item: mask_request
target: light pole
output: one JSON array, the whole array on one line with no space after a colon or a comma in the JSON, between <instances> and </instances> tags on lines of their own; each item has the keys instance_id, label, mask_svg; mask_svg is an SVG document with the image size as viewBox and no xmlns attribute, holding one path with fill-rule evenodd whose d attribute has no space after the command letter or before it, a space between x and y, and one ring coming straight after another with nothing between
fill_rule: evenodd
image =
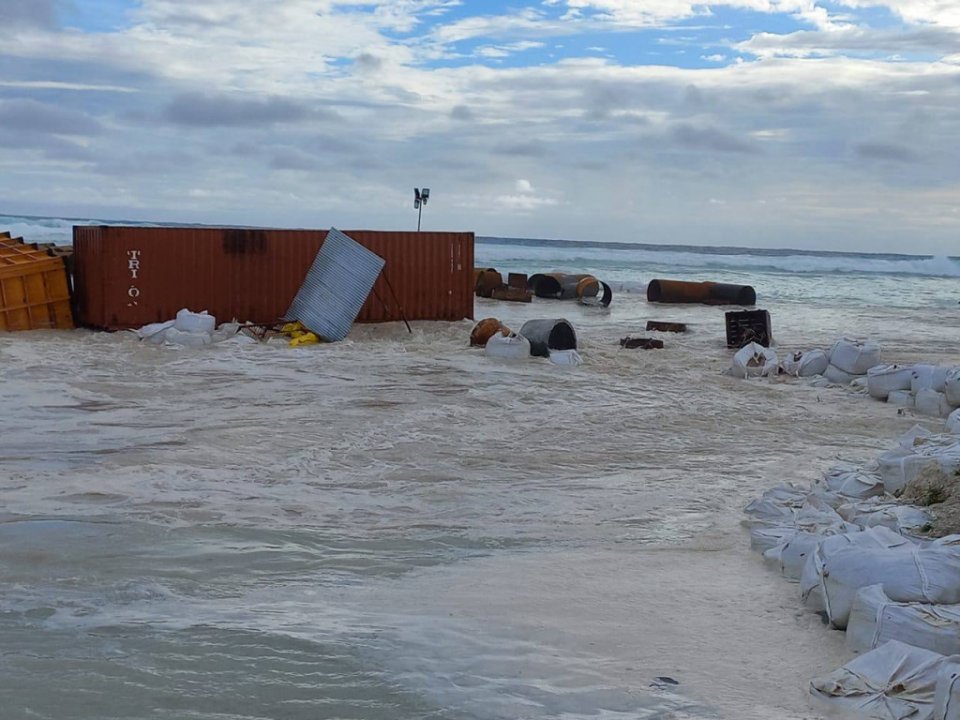
<instances>
[{"instance_id":1,"label":"light pole","mask_svg":"<svg viewBox=\"0 0 960 720\"><path fill-rule=\"evenodd\" d=\"M418 209L418 225L417 230L419 233L421 223L422 207L427 204L430 194L429 188L422 188L424 189L414 188L414 205L415 209Z\"/></svg>"}]
</instances>

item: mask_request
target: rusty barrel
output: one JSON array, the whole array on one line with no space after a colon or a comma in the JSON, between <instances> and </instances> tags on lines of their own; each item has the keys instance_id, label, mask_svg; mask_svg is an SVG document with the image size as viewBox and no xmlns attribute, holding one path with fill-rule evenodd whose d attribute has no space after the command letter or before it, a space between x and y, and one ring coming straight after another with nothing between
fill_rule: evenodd
<instances>
[{"instance_id":1,"label":"rusty barrel","mask_svg":"<svg viewBox=\"0 0 960 720\"><path fill-rule=\"evenodd\" d=\"M694 282L660 279L654 279L648 284L647 293L648 302L673 303L696 303L716 305L730 304L741 305L754 305L756 301L756 292L751 286L746 286L708 282Z\"/></svg>"},{"instance_id":2,"label":"rusty barrel","mask_svg":"<svg viewBox=\"0 0 960 720\"><path fill-rule=\"evenodd\" d=\"M599 291L600 283L594 276L587 274L539 273L531 276L528 281L528 286L536 296L541 298L572 299L596 296Z\"/></svg>"},{"instance_id":3,"label":"rusty barrel","mask_svg":"<svg viewBox=\"0 0 960 720\"><path fill-rule=\"evenodd\" d=\"M494 268L474 268L475 282L475 294L482 297L491 297L493 291L503 285L503 279L501 274Z\"/></svg>"},{"instance_id":4,"label":"rusty barrel","mask_svg":"<svg viewBox=\"0 0 960 720\"><path fill-rule=\"evenodd\" d=\"M496 318L486 318L479 321L473 329L470 338L470 345L484 347L492 336L499 332L506 336L510 334L510 329L505 326Z\"/></svg>"}]
</instances>

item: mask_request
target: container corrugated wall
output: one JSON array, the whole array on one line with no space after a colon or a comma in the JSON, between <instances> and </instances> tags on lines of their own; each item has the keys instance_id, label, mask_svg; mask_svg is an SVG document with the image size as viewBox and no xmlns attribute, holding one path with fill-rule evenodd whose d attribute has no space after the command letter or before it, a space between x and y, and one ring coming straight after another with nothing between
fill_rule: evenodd
<instances>
[{"instance_id":1,"label":"container corrugated wall","mask_svg":"<svg viewBox=\"0 0 960 720\"><path fill-rule=\"evenodd\" d=\"M274 324L285 313L304 280L325 237L326 230L301 230L100 226L78 226L74 228L74 280L78 322L86 326L110 329L132 328L173 318L179 309L207 310L221 321L233 319L263 324ZM346 234L387 262L357 320L361 322L399 321L401 308L410 320L458 320L473 316L473 233L360 231L346 230Z\"/></svg>"}]
</instances>

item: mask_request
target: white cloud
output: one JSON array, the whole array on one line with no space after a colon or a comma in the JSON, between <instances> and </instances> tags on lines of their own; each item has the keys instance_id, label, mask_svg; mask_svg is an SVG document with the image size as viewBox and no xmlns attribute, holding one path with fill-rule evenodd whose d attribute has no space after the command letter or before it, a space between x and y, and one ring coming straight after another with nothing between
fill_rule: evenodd
<instances>
[{"instance_id":1,"label":"white cloud","mask_svg":"<svg viewBox=\"0 0 960 720\"><path fill-rule=\"evenodd\" d=\"M543 37L659 26L719 7L678 1L582 0L532 6L506 15L447 18L452 2L407 0L269 0L145 0L130 29L91 35L37 24L10 34L0 48L5 70L0 93L9 121L0 125L0 197L54 213L139 208L147 217L218 222L398 227L411 213L409 188L428 184L435 192L427 212L434 227L467 227L488 234L634 239L633 228L643 226L646 239L801 244L811 242L881 243L917 236L947 248L960 228L955 194L960 184L960 62L950 16L895 32L855 26L856 1L828 15L811 0L733 0L724 6L791 15L811 28L802 32L758 34L736 47L747 59L705 68L670 67L668 46L656 65L620 65L614 58L576 57L573 42L550 47L567 59L521 67L522 53L543 47ZM898 17L931 17L935 3L896 3ZM709 63L726 63L728 56L697 48ZM941 61L885 60L896 53L909 59L935 53ZM503 69L488 61L514 54L519 58ZM64 134L65 117L88 133ZM454 58L459 62L433 68L428 58ZM457 49L462 39L475 40L479 49ZM576 16L567 23L555 18L569 10Z\"/></svg>"}]
</instances>

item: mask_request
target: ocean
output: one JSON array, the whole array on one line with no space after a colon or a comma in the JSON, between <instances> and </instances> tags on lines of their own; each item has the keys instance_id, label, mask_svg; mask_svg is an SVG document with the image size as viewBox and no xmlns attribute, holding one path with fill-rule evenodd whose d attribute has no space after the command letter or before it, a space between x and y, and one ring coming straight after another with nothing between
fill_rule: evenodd
<instances>
[{"instance_id":1,"label":"ocean","mask_svg":"<svg viewBox=\"0 0 960 720\"><path fill-rule=\"evenodd\" d=\"M842 636L802 607L797 590L750 552L741 509L765 488L783 482L808 483L838 460L870 460L916 422L933 429L941 425L850 391L782 377L744 382L724 375L732 354L724 345L723 307L650 305L645 286L652 277L750 283L771 316L777 352L824 347L840 336L876 338L887 361L959 363L960 263L956 258L478 238L477 264L509 272L574 271L595 273L615 290L609 309L541 299L527 306L477 299L475 317L495 316L515 329L530 317L566 317L577 329L583 366L562 368L543 360L497 362L466 346L472 322L359 325L343 343L297 348L278 343L181 349L140 344L132 334L52 331L0 335L0 718L272 720L331 718L452 719L791 719L829 717L808 700L808 682L850 659ZM0 226L31 241L68 243L73 220L0 216ZM663 351L623 350L619 338L644 333L647 318L687 322L687 335L662 334Z\"/></svg>"}]
</instances>

